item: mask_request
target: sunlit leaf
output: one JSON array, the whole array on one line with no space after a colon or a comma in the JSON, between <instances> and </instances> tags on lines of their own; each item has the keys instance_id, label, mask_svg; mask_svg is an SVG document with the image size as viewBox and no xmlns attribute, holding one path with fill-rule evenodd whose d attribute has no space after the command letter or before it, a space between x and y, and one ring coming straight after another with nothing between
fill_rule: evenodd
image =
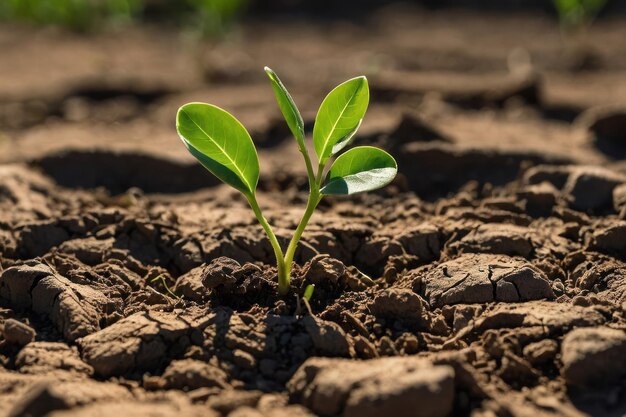
<instances>
[{"instance_id":1,"label":"sunlit leaf","mask_svg":"<svg viewBox=\"0 0 626 417\"><path fill-rule=\"evenodd\" d=\"M314 146L319 160L323 165L329 157L334 155L348 144L359 127L367 109L369 101L369 89L366 77L357 77L341 84L331 91L323 101L317 113L313 133Z\"/></svg>"},{"instance_id":2,"label":"sunlit leaf","mask_svg":"<svg viewBox=\"0 0 626 417\"><path fill-rule=\"evenodd\" d=\"M249 134L242 124L235 118L223 109L206 103L190 103L183 106L178 110L176 125L179 136L188 149L201 163L208 170L221 180L247 195L251 195L255 192L259 177L259 164L257 152Z\"/></svg>"},{"instance_id":3,"label":"sunlit leaf","mask_svg":"<svg viewBox=\"0 0 626 417\"><path fill-rule=\"evenodd\" d=\"M328 173L324 187L320 191L327 195L345 195L374 190L383 187L391 182L397 174L397 164L393 157L386 152L378 148L367 146L362 146L351 149L341 155L335 160Z\"/></svg>"},{"instance_id":4,"label":"sunlit leaf","mask_svg":"<svg viewBox=\"0 0 626 417\"><path fill-rule=\"evenodd\" d=\"M282 113L292 133L296 139L300 141L304 140L304 122L298 109L291 96L275 72L268 67L265 67L265 71L270 79L278 103Z\"/></svg>"}]
</instances>

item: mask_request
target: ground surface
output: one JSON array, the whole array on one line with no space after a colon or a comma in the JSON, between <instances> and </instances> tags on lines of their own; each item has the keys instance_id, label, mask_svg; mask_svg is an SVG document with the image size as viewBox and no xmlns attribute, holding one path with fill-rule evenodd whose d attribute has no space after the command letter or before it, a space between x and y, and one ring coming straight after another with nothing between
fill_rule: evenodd
<instances>
[{"instance_id":1,"label":"ground surface","mask_svg":"<svg viewBox=\"0 0 626 417\"><path fill-rule=\"evenodd\" d=\"M504 17L446 12L423 14L391 8L362 23L256 22L218 46L199 45L183 37L149 28L83 37L56 31L0 27L0 287L2 335L0 346L0 415L21 416L414 416L564 416L625 414L626 320L626 117L620 116L626 105L626 30L623 19L598 23L583 42L564 44L555 23L535 16ZM397 156L400 174L395 183L376 194L325 201L311 222L296 260L293 294L283 300L275 295L273 252L242 198L204 172L177 140L173 120L177 106L192 100L208 101L229 109L248 126L260 150L262 171L260 203L283 241L290 237L306 199L306 181L297 149L284 126L261 68L271 65L288 85L310 126L321 98L332 86L352 75L367 74L373 99L357 141L381 145ZM296 299L308 282L317 285L310 312Z\"/></svg>"}]
</instances>

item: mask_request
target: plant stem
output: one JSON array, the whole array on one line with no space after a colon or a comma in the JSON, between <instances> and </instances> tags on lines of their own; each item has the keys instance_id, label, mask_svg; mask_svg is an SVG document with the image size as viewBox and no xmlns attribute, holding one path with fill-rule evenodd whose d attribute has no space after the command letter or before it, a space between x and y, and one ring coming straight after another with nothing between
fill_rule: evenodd
<instances>
[{"instance_id":1,"label":"plant stem","mask_svg":"<svg viewBox=\"0 0 626 417\"><path fill-rule=\"evenodd\" d=\"M309 188L310 192L316 188L315 178L311 161L304 141L304 137L296 137L296 139L299 149L302 154L305 161L309 183Z\"/></svg>"},{"instance_id":2,"label":"plant stem","mask_svg":"<svg viewBox=\"0 0 626 417\"><path fill-rule=\"evenodd\" d=\"M284 265L286 274L288 280L290 273L292 264L295 253L301 237L307 225L317 206L323 197L319 191L325 166L325 164L318 164L318 170L317 177L312 175L312 168L309 177L309 182L311 186L306 208L302 218L296 229L287 249L285 253Z\"/></svg>"},{"instance_id":3,"label":"plant stem","mask_svg":"<svg viewBox=\"0 0 626 417\"><path fill-rule=\"evenodd\" d=\"M322 178L324 171L325 167L325 163L319 163L318 166L318 170L315 182L318 191L321 188Z\"/></svg>"},{"instance_id":4,"label":"plant stem","mask_svg":"<svg viewBox=\"0 0 626 417\"><path fill-rule=\"evenodd\" d=\"M284 262L287 275L290 274L292 262L300 239L315 209L321 200L321 196L317 190L314 190L309 196L306 208L302 218L296 229L285 254Z\"/></svg>"},{"instance_id":5,"label":"plant stem","mask_svg":"<svg viewBox=\"0 0 626 417\"><path fill-rule=\"evenodd\" d=\"M290 285L290 276L293 259L300 239L307 225L317 206L323 197L319 191L325 166L325 164L319 164L318 169L317 176L314 176L311 162L303 142L297 140L307 165L307 170L309 177L310 190L306 208L302 218L299 223L290 242L286 252L283 254L281 247L271 227L263 215L254 194L245 195L257 219L266 233L273 249L277 261L279 294L284 295L288 293Z\"/></svg>"},{"instance_id":6,"label":"plant stem","mask_svg":"<svg viewBox=\"0 0 626 417\"><path fill-rule=\"evenodd\" d=\"M277 263L278 275L279 293L286 294L289 289L289 270L285 271L285 261L283 253L279 243L271 227L263 215L254 194L249 195L245 195L257 219L263 228L267 236L274 251Z\"/></svg>"}]
</instances>

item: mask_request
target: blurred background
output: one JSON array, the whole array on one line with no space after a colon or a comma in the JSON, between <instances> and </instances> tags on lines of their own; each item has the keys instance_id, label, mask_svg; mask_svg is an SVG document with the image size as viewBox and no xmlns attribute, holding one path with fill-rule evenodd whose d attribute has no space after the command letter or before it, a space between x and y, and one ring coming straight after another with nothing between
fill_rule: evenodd
<instances>
[{"instance_id":1,"label":"blurred background","mask_svg":"<svg viewBox=\"0 0 626 417\"><path fill-rule=\"evenodd\" d=\"M302 111L310 129L319 103L331 88L347 78L364 73L370 80L373 101L360 133L363 142L380 144L398 154L402 176L398 185L431 199L455 190L472 180L500 184L515 179L524 165L542 163L603 163L620 167L626 152L625 138L626 68L626 1L611 0L430 0L397 2L377 0L0 0L0 163L24 162L41 170L66 187L95 188L113 196L135 187L153 193L178 193L215 185L213 178L204 174L179 142L174 129L175 110L187 101L207 101L225 108L246 124L261 151L262 175L267 176L269 166L275 167L274 178L261 185L266 189L305 184L302 168L262 69L267 64L282 77Z\"/></svg>"}]
</instances>

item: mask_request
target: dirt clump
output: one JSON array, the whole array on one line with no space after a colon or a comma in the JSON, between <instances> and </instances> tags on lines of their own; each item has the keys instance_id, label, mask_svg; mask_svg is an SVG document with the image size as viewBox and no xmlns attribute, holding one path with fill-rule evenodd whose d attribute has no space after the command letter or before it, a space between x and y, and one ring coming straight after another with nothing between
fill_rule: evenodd
<instances>
[{"instance_id":1,"label":"dirt clump","mask_svg":"<svg viewBox=\"0 0 626 417\"><path fill-rule=\"evenodd\" d=\"M322 415L363 416L376 416L385 413L392 413L402 416L445 416L449 414L454 394L454 370L447 366L437 366L417 358L386 358L363 362L355 362L321 358L310 360L304 363L288 383L288 390L293 401L304 404L313 411Z\"/></svg>"},{"instance_id":2,"label":"dirt clump","mask_svg":"<svg viewBox=\"0 0 626 417\"><path fill-rule=\"evenodd\" d=\"M583 386L587 386L599 383L607 383L622 376L621 371L615 372L617 370L623 370L626 366L624 362L626 357L626 333L622 330L613 329L605 327L589 328L576 329L567 334L564 339L562 345L563 375L568 384Z\"/></svg>"},{"instance_id":3,"label":"dirt clump","mask_svg":"<svg viewBox=\"0 0 626 417\"><path fill-rule=\"evenodd\" d=\"M4 325L2 333L6 342L20 346L23 346L33 341L36 337L36 333L34 329L26 324L14 319L7 319L4 323Z\"/></svg>"}]
</instances>

